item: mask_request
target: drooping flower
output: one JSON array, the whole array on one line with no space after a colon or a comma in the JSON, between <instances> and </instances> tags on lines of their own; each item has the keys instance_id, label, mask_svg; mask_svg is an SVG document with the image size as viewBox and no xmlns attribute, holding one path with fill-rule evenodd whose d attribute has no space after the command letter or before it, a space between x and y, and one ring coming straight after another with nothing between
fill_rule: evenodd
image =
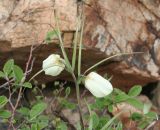
<instances>
[{"instance_id":1,"label":"drooping flower","mask_svg":"<svg viewBox=\"0 0 160 130\"><path fill-rule=\"evenodd\" d=\"M65 68L65 64L63 63L65 63L64 59L61 58L60 55L54 54L50 54L52 55L48 56L48 58L43 61L43 63L42 67L45 72L46 75L55 76L59 75L64 69Z\"/></svg>"},{"instance_id":2,"label":"drooping flower","mask_svg":"<svg viewBox=\"0 0 160 130\"><path fill-rule=\"evenodd\" d=\"M98 74L94 72L89 73L86 77L84 83L85 81L85 86L94 96L99 98L104 97L110 94L113 90L112 84L106 79L101 76Z\"/></svg>"}]
</instances>

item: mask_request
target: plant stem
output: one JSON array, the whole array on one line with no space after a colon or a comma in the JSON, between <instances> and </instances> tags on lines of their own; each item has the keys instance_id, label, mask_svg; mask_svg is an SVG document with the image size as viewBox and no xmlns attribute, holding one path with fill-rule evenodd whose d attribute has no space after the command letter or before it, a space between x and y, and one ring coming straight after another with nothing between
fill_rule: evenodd
<instances>
[{"instance_id":1,"label":"plant stem","mask_svg":"<svg viewBox=\"0 0 160 130\"><path fill-rule=\"evenodd\" d=\"M136 54L142 54L145 52L134 52L130 53L119 53L106 58L98 62L86 70L83 75L84 75L91 70L96 67L100 65L108 60L109 60L116 57L120 56L124 56L127 55L125 56Z\"/></svg>"},{"instance_id":2,"label":"plant stem","mask_svg":"<svg viewBox=\"0 0 160 130\"><path fill-rule=\"evenodd\" d=\"M80 97L80 93L79 84L73 72L72 75L76 88L76 94L78 105L79 112L80 116L80 120L82 128L82 130L84 130L85 129L83 119L82 111Z\"/></svg>"},{"instance_id":3,"label":"plant stem","mask_svg":"<svg viewBox=\"0 0 160 130\"><path fill-rule=\"evenodd\" d=\"M43 69L39 71L29 79L29 82L33 79L38 75L44 71Z\"/></svg>"}]
</instances>

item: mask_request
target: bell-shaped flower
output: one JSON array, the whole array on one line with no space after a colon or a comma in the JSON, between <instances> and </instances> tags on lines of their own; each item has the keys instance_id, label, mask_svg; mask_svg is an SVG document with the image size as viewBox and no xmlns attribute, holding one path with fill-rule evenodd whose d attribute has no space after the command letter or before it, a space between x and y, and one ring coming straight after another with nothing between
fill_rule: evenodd
<instances>
[{"instance_id":1,"label":"bell-shaped flower","mask_svg":"<svg viewBox=\"0 0 160 130\"><path fill-rule=\"evenodd\" d=\"M55 76L59 75L64 69L65 67L65 63L64 59L61 58L60 55L55 54L51 54L48 58L43 61L43 63L42 67L46 75Z\"/></svg>"},{"instance_id":2,"label":"bell-shaped flower","mask_svg":"<svg viewBox=\"0 0 160 130\"><path fill-rule=\"evenodd\" d=\"M85 86L94 96L99 98L104 97L110 94L113 90L112 84L107 80L98 74L94 72L89 73L86 77L84 82L85 84Z\"/></svg>"}]
</instances>

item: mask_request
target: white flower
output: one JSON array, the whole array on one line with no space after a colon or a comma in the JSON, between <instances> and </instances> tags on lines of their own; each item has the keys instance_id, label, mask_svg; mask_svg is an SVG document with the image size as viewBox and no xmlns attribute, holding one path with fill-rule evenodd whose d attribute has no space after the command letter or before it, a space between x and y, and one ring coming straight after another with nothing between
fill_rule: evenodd
<instances>
[{"instance_id":1,"label":"white flower","mask_svg":"<svg viewBox=\"0 0 160 130\"><path fill-rule=\"evenodd\" d=\"M64 69L65 68L64 59L61 58L60 55L55 54L51 54L48 58L43 61L43 63L42 67L45 72L46 75L56 76L60 74Z\"/></svg>"},{"instance_id":2,"label":"white flower","mask_svg":"<svg viewBox=\"0 0 160 130\"><path fill-rule=\"evenodd\" d=\"M98 98L103 97L104 97L110 94L113 90L112 84L107 80L98 74L94 72L90 72L92 73L89 73L85 79L85 87L96 97L100 97Z\"/></svg>"}]
</instances>

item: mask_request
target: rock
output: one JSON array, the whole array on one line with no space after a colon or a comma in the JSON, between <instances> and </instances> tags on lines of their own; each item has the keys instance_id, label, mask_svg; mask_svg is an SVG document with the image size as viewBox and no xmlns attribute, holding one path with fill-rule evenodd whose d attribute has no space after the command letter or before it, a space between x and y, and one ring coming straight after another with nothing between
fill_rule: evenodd
<instances>
[{"instance_id":1,"label":"rock","mask_svg":"<svg viewBox=\"0 0 160 130\"><path fill-rule=\"evenodd\" d=\"M123 57L119 59L115 59L111 61L117 61L117 63L113 63L108 66L108 73L112 74L114 79L112 79L116 86L124 86L126 87L135 84L145 84L148 82L153 82L160 79L159 72L159 55L158 51L159 43L159 26L160 28L159 14L155 14L159 9L160 4L155 1L149 2L150 0L147 2L142 0L138 2L130 0L119 1L107 0L108 1L102 0L96 0L98 1L91 0L90 3L86 4L85 14L86 16L86 22L84 38L86 48L97 48L101 52L106 54L106 56L110 56L114 54L125 52L131 53L134 52L144 52L144 54L131 56L132 57ZM153 6L155 3L157 6ZM122 80L126 78L126 81Z\"/></svg>"},{"instance_id":2,"label":"rock","mask_svg":"<svg viewBox=\"0 0 160 130\"><path fill-rule=\"evenodd\" d=\"M141 0L137 1L129 0L119 1L107 0L87 0L84 4L84 14L86 18L84 30L84 39L83 41L85 49L82 54L82 69L84 70L102 59L118 53L128 52L126 53L141 52L145 52L142 54L137 54L129 56L123 56L112 59L99 67L98 72L102 74L108 73L108 75L113 76L112 81L114 86L123 88L127 90L127 89L136 84L144 85L148 83L160 80L160 71L159 73L160 57L159 49L160 44L159 40L160 34L160 15L159 10L160 4L158 0ZM76 30L77 17L82 7L77 0L25 0L14 0L10 3L9 0L0 0L0 50L2 54L0 57L1 61L0 66L2 67L3 63L9 58L14 58L18 64L24 67L26 61L29 54L29 46L33 44L37 45L43 42L47 32L51 30L55 25L54 11L55 9L59 19L60 27L65 45L71 60L72 52L72 44L74 37L74 33ZM33 73L41 69L42 60L46 58L51 53L61 53L56 44L53 44L48 46L42 45L41 49L35 51L34 55L37 59L34 64ZM39 82L47 82L54 79L47 77ZM60 78L64 79L69 77L65 72ZM42 79L41 76L38 78ZM53 42L57 43L57 41Z\"/></svg>"},{"instance_id":3,"label":"rock","mask_svg":"<svg viewBox=\"0 0 160 130\"><path fill-rule=\"evenodd\" d=\"M160 83L159 81L156 87L153 91L152 93L153 95L152 100L154 105L157 106L157 107L160 112Z\"/></svg>"},{"instance_id":4,"label":"rock","mask_svg":"<svg viewBox=\"0 0 160 130\"><path fill-rule=\"evenodd\" d=\"M74 0L58 0L54 1L50 0L40 0L42 1L36 0L19 0L21 1L17 2L14 8L12 6L16 3L15 2L11 2L9 6L11 6L14 9L11 11L4 6L5 1L1 1L0 4L3 8L0 10L2 10L0 14L1 18L3 15L3 21L4 21L1 25L0 38L0 42L2 45L4 41L9 42L11 43L11 47L17 47L15 48L41 43L44 39L45 37L47 32L52 29L55 25L54 10L58 10L57 12L58 16L56 16L60 18L60 26L61 30L70 31L74 31L76 27L75 25L76 23L77 8L76 1Z\"/></svg>"}]
</instances>

